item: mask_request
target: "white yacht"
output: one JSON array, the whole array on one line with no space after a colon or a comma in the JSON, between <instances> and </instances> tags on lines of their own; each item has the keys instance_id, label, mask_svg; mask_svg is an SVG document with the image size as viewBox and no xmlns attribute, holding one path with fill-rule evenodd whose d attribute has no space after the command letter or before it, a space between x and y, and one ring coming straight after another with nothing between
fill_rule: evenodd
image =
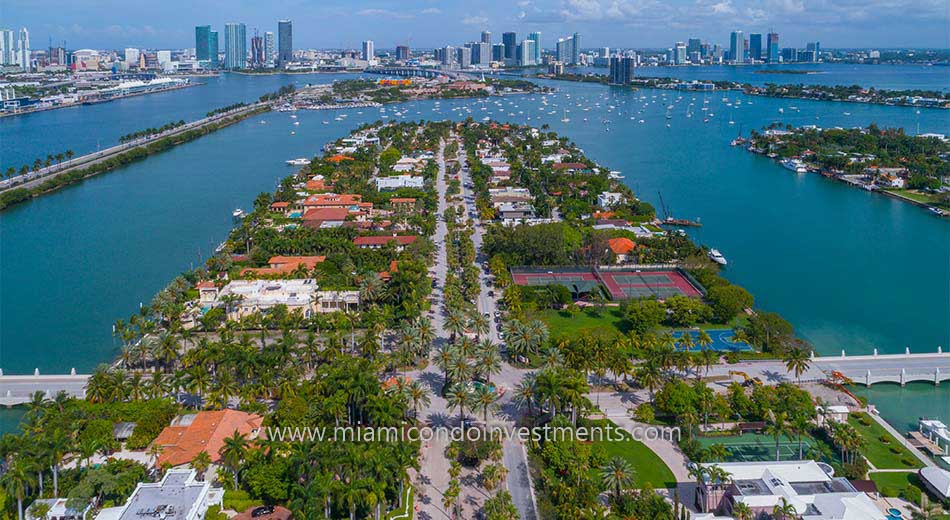
<instances>
[{"instance_id":1,"label":"white yacht","mask_svg":"<svg viewBox=\"0 0 950 520\"><path fill-rule=\"evenodd\" d=\"M727 265L727 261L721 253L716 249L710 249L708 253L708 257L713 261L723 266Z\"/></svg>"},{"instance_id":2,"label":"white yacht","mask_svg":"<svg viewBox=\"0 0 950 520\"><path fill-rule=\"evenodd\" d=\"M232 213L233 218L237 220L243 219L245 216L245 212L240 208L236 208Z\"/></svg>"},{"instance_id":3,"label":"white yacht","mask_svg":"<svg viewBox=\"0 0 950 520\"><path fill-rule=\"evenodd\" d=\"M293 166L304 166L308 165L312 162L305 158L295 158L297 159L286 160L286 164Z\"/></svg>"},{"instance_id":4,"label":"white yacht","mask_svg":"<svg viewBox=\"0 0 950 520\"><path fill-rule=\"evenodd\" d=\"M782 166L788 169L797 173L806 173L807 169L803 162L799 159L789 158L781 162Z\"/></svg>"}]
</instances>

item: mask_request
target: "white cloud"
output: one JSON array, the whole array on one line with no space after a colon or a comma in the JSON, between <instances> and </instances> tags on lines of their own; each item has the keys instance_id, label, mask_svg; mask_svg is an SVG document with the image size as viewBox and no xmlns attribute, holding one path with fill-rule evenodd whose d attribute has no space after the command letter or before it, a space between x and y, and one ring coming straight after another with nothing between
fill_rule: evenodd
<instances>
[{"instance_id":1,"label":"white cloud","mask_svg":"<svg viewBox=\"0 0 950 520\"><path fill-rule=\"evenodd\" d=\"M430 8L422 9L421 14L427 15L430 14L441 14L442 12L440 9L433 7Z\"/></svg>"},{"instance_id":2,"label":"white cloud","mask_svg":"<svg viewBox=\"0 0 950 520\"><path fill-rule=\"evenodd\" d=\"M362 16L366 16L404 20L413 18L413 14L391 11L386 9L368 8L356 12L357 15Z\"/></svg>"},{"instance_id":3,"label":"white cloud","mask_svg":"<svg viewBox=\"0 0 950 520\"><path fill-rule=\"evenodd\" d=\"M484 16L468 15L461 20L464 25L475 26L485 26L488 22L488 18Z\"/></svg>"}]
</instances>

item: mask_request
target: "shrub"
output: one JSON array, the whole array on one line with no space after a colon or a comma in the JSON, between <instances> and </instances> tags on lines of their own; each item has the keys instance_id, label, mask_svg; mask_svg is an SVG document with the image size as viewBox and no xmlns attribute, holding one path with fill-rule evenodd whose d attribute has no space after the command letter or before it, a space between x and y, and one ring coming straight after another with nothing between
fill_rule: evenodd
<instances>
[{"instance_id":1,"label":"shrub","mask_svg":"<svg viewBox=\"0 0 950 520\"><path fill-rule=\"evenodd\" d=\"M655 416L653 406L648 403L643 403L636 408L634 415L637 420L643 423L647 423L648 424L654 422Z\"/></svg>"},{"instance_id":2,"label":"shrub","mask_svg":"<svg viewBox=\"0 0 950 520\"><path fill-rule=\"evenodd\" d=\"M902 452L901 448L896 446L893 446L889 448L889 451L894 454L899 454Z\"/></svg>"},{"instance_id":3,"label":"shrub","mask_svg":"<svg viewBox=\"0 0 950 520\"><path fill-rule=\"evenodd\" d=\"M906 456L901 458L901 462L905 465L909 466L913 466L916 465L916 460L910 456Z\"/></svg>"},{"instance_id":4,"label":"shrub","mask_svg":"<svg viewBox=\"0 0 950 520\"><path fill-rule=\"evenodd\" d=\"M917 486L909 485L901 491L900 496L906 500L915 504L920 505L922 498L922 494L921 490Z\"/></svg>"},{"instance_id":5,"label":"shrub","mask_svg":"<svg viewBox=\"0 0 950 520\"><path fill-rule=\"evenodd\" d=\"M901 490L894 486L887 485L880 488L880 492L882 496L889 497L896 497L901 494Z\"/></svg>"},{"instance_id":6,"label":"shrub","mask_svg":"<svg viewBox=\"0 0 950 520\"><path fill-rule=\"evenodd\" d=\"M884 444L890 444L890 440L889 436L885 435L882 435L878 437L878 439L879 441Z\"/></svg>"}]
</instances>

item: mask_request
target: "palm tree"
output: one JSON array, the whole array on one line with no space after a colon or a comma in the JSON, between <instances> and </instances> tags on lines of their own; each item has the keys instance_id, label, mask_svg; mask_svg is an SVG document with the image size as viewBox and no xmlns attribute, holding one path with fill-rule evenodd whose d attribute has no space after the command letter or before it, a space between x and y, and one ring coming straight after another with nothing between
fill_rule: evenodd
<instances>
[{"instance_id":1,"label":"palm tree","mask_svg":"<svg viewBox=\"0 0 950 520\"><path fill-rule=\"evenodd\" d=\"M464 333L466 324L464 315L458 311L451 311L446 318L444 326L450 333L450 341L454 342L456 337Z\"/></svg>"},{"instance_id":2,"label":"palm tree","mask_svg":"<svg viewBox=\"0 0 950 520\"><path fill-rule=\"evenodd\" d=\"M810 430L810 422L807 416L803 414L798 414L793 417L788 426L789 432L797 436L799 452L798 458L800 461L803 457L803 436Z\"/></svg>"},{"instance_id":3,"label":"palm tree","mask_svg":"<svg viewBox=\"0 0 950 520\"><path fill-rule=\"evenodd\" d=\"M248 439L246 434L242 434L235 430L231 437L224 438L224 444L220 450L221 459L232 473L234 489L238 489L238 475L240 467L247 454Z\"/></svg>"},{"instance_id":4,"label":"palm tree","mask_svg":"<svg viewBox=\"0 0 950 520\"><path fill-rule=\"evenodd\" d=\"M203 450L195 456L191 462L191 466L197 473L199 480L204 480L205 474L211 463L210 456L207 451Z\"/></svg>"},{"instance_id":5,"label":"palm tree","mask_svg":"<svg viewBox=\"0 0 950 520\"><path fill-rule=\"evenodd\" d=\"M771 410L768 410L767 417L767 424L764 432L774 437L776 449L776 461L780 461L780 443L782 436L786 434L788 430L786 422L786 416L785 412L775 413Z\"/></svg>"},{"instance_id":6,"label":"palm tree","mask_svg":"<svg viewBox=\"0 0 950 520\"><path fill-rule=\"evenodd\" d=\"M464 431L464 411L473 401L472 395L462 383L455 383L446 396L448 406L450 410L459 409L460 426Z\"/></svg>"},{"instance_id":7,"label":"palm tree","mask_svg":"<svg viewBox=\"0 0 950 520\"><path fill-rule=\"evenodd\" d=\"M732 513L736 520L753 520L753 513L750 507L746 503L742 502L734 502Z\"/></svg>"},{"instance_id":8,"label":"palm tree","mask_svg":"<svg viewBox=\"0 0 950 520\"><path fill-rule=\"evenodd\" d=\"M474 406L481 409L483 414L483 421L487 424L487 417L488 413L494 406L498 398L497 393L487 385L479 385L476 388L472 396L474 402Z\"/></svg>"},{"instance_id":9,"label":"palm tree","mask_svg":"<svg viewBox=\"0 0 950 520\"><path fill-rule=\"evenodd\" d=\"M490 326L488 319L483 314L474 313L470 320L469 326L476 336L476 340L479 340L481 336L488 333Z\"/></svg>"},{"instance_id":10,"label":"palm tree","mask_svg":"<svg viewBox=\"0 0 950 520\"><path fill-rule=\"evenodd\" d=\"M650 402L654 403L654 392L663 382L663 374L662 369L654 360L649 360L637 366L635 370L635 375L639 382L640 386L648 389L650 393Z\"/></svg>"},{"instance_id":11,"label":"palm tree","mask_svg":"<svg viewBox=\"0 0 950 520\"><path fill-rule=\"evenodd\" d=\"M421 382L417 380L413 380L406 386L406 393L413 405L414 417L418 418L419 409L420 405L427 406L431 405L431 400L429 396L429 392Z\"/></svg>"},{"instance_id":12,"label":"palm tree","mask_svg":"<svg viewBox=\"0 0 950 520\"><path fill-rule=\"evenodd\" d=\"M535 382L535 378L526 376L515 388L513 398L516 405L520 407L528 407L528 415L533 415L533 405L537 396L537 388Z\"/></svg>"},{"instance_id":13,"label":"palm tree","mask_svg":"<svg viewBox=\"0 0 950 520\"><path fill-rule=\"evenodd\" d=\"M781 497L781 502L775 505L772 512L772 516L777 520L785 520L798 518L798 513L794 505L789 503L784 497Z\"/></svg>"},{"instance_id":14,"label":"palm tree","mask_svg":"<svg viewBox=\"0 0 950 520\"><path fill-rule=\"evenodd\" d=\"M499 374L502 368L502 359L497 349L489 341L487 345L480 344L480 349L476 357L476 369L481 375L485 377L486 382L490 383L492 375Z\"/></svg>"},{"instance_id":15,"label":"palm tree","mask_svg":"<svg viewBox=\"0 0 950 520\"><path fill-rule=\"evenodd\" d=\"M630 487L634 484L636 472L626 459L619 457L613 457L601 470L601 479L604 487L612 489L615 500L620 498L622 489Z\"/></svg>"},{"instance_id":16,"label":"palm tree","mask_svg":"<svg viewBox=\"0 0 950 520\"><path fill-rule=\"evenodd\" d=\"M799 347L790 349L785 354L783 360L786 365L787 371L794 374L799 383L801 383L801 375L810 368L811 361L809 352L803 348Z\"/></svg>"},{"instance_id":17,"label":"palm tree","mask_svg":"<svg viewBox=\"0 0 950 520\"><path fill-rule=\"evenodd\" d=\"M24 520L23 502L27 496L28 491L36 482L32 471L28 468L28 464L20 457L15 457L7 467L5 472L0 478L0 482L8 497L13 497L17 500L18 516L19 520Z\"/></svg>"}]
</instances>

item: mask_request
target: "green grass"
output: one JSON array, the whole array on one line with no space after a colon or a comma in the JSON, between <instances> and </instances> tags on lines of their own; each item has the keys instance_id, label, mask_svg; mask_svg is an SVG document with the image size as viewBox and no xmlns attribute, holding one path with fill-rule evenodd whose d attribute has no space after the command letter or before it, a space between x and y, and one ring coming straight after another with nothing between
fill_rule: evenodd
<instances>
[{"instance_id":1,"label":"green grass","mask_svg":"<svg viewBox=\"0 0 950 520\"><path fill-rule=\"evenodd\" d=\"M414 516L414 494L412 491L412 487L411 482L407 482L406 487L407 499L404 504L404 508L394 510L385 515L386 520L389 520L399 516L399 520L411 520ZM400 516L408 514L408 516Z\"/></svg>"},{"instance_id":2,"label":"green grass","mask_svg":"<svg viewBox=\"0 0 950 520\"><path fill-rule=\"evenodd\" d=\"M902 189L888 189L884 191L910 199L921 203L935 205L941 205L942 199L940 195L920 192L921 191Z\"/></svg>"},{"instance_id":3,"label":"green grass","mask_svg":"<svg viewBox=\"0 0 950 520\"><path fill-rule=\"evenodd\" d=\"M884 494L885 488L898 491L897 495L891 493L885 496L898 496L900 491L909 486L921 487L921 483L916 473L912 471L906 472L871 472L869 477L878 486L878 491Z\"/></svg>"},{"instance_id":4,"label":"green grass","mask_svg":"<svg viewBox=\"0 0 950 520\"><path fill-rule=\"evenodd\" d=\"M626 431L620 431L626 437L622 440L598 441L594 445L602 446L606 452L608 460L616 457L620 457L628 461L636 470L636 474L634 487L639 489L649 482L655 489L676 487L676 480L672 472L659 456L642 443L633 439ZM599 470L593 468L592 472L597 473L596 477L599 482ZM591 421L596 425L602 421ZM611 435L616 436L617 429Z\"/></svg>"},{"instance_id":5,"label":"green grass","mask_svg":"<svg viewBox=\"0 0 950 520\"><path fill-rule=\"evenodd\" d=\"M922 467L921 462L906 448L880 425L872 419L871 426L866 426L860 422L859 417L865 417L864 413L859 416L853 414L848 417L848 422L864 437L865 445L861 453L878 469L916 469ZM912 460L913 464L906 464L902 459ZM880 441L881 437L888 438L888 443ZM898 453L892 453L891 448L899 449Z\"/></svg>"},{"instance_id":6,"label":"green grass","mask_svg":"<svg viewBox=\"0 0 950 520\"><path fill-rule=\"evenodd\" d=\"M538 311L537 317L548 325L550 331L556 335L561 334L572 336L596 330L600 332L604 331L621 334L626 334L629 330L626 325L618 307L606 307L595 311L586 308L581 310L573 315L566 311L550 310Z\"/></svg>"}]
</instances>

